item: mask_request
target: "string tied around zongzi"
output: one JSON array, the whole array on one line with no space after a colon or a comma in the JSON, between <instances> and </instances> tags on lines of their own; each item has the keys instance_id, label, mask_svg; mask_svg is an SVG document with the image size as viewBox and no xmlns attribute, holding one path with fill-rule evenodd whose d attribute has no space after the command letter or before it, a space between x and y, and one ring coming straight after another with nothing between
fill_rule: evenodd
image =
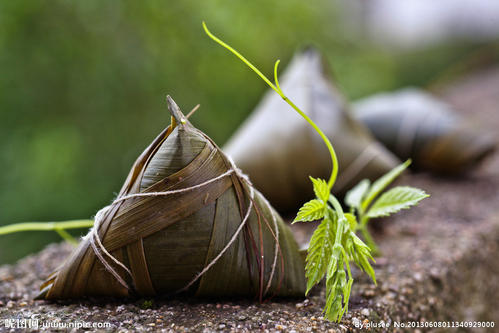
<instances>
[{"instance_id":1,"label":"string tied around zongzi","mask_svg":"<svg viewBox=\"0 0 499 333\"><path fill-rule=\"evenodd\" d=\"M111 204L103 208L96 213L93 227L85 238L88 238L91 246L97 257L104 266L116 279L121 285L127 289L131 289L128 284L104 257L104 255L132 276L132 272L121 262L112 255L103 245L98 233L101 224L105 219L108 213L112 210L114 206L123 201L139 197L148 197L167 196L182 193L200 188L229 176L234 173L249 187L250 204L239 226L229 241L214 259L209 263L184 287L177 291L177 293L185 291L190 287L210 269L214 265L215 265L227 250L235 241L248 220L254 205L254 189L249 177L236 167L232 159L228 158L231 168L218 176L196 185L180 189L167 191L155 192L147 192L124 195L115 199ZM274 259L269 280L265 290L265 294L270 287L277 263L278 243L279 232L276 219L273 215L273 223L275 227L276 233L275 237L276 241L276 247ZM270 207L268 201L264 200L265 204Z\"/></svg>"}]
</instances>

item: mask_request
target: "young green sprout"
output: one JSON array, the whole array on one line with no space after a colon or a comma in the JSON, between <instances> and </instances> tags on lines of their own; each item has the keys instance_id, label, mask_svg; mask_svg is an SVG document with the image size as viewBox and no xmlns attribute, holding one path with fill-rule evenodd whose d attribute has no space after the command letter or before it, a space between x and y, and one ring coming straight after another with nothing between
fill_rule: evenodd
<instances>
[{"instance_id":1,"label":"young green sprout","mask_svg":"<svg viewBox=\"0 0 499 333\"><path fill-rule=\"evenodd\" d=\"M403 209L407 209L415 205L423 199L430 196L423 191L419 189L407 186L397 186L383 193L382 192L410 165L411 161L407 160L406 162L398 166L377 180L371 185L369 180L365 179L360 182L345 195L345 203L350 207L350 213L356 215L356 221L360 222L355 224L354 231L360 231L367 244L371 249L373 254L379 254L379 251L367 228L367 224L371 218L386 217Z\"/></svg>"},{"instance_id":2,"label":"young green sprout","mask_svg":"<svg viewBox=\"0 0 499 333\"><path fill-rule=\"evenodd\" d=\"M63 239L75 245L79 242L65 230L69 229L90 228L93 226L93 220L71 220L73 221L55 222L30 222L18 223L0 227L0 236L2 235L26 231L54 231L58 233Z\"/></svg>"},{"instance_id":3,"label":"young green sprout","mask_svg":"<svg viewBox=\"0 0 499 333\"><path fill-rule=\"evenodd\" d=\"M307 253L305 272L307 279L306 294L326 276L326 301L324 310L326 318L333 321L340 321L342 317L348 310L348 306L353 280L350 266L352 262L369 275L376 284L375 274L369 260L373 260L371 247L375 246L367 230L367 224L369 218L388 215L401 209L410 207L427 196L423 191L408 187L395 188L387 192L371 205L378 195L408 166L409 162L403 164L379 179L370 186L369 181L363 181L350 192L347 197L347 202L351 209L351 213L345 213L340 203L331 192L338 174L338 162L333 145L316 124L286 96L279 86L278 71L279 60L275 61L274 70L275 85L257 68L236 50L212 34L203 21L203 28L209 37L235 55L252 70L277 93L314 128L326 145L330 153L332 164L332 171L328 181L311 177L315 198L302 206L293 222L307 222L320 220L320 224L313 233ZM370 246L366 245L355 233L357 229L361 231Z\"/></svg>"}]
</instances>

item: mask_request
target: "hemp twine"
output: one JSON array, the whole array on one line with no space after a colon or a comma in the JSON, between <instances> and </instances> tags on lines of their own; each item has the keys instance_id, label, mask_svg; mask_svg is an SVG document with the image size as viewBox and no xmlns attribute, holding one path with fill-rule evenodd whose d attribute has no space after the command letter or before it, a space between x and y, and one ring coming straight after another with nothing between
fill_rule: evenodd
<instances>
[{"instance_id":1,"label":"hemp twine","mask_svg":"<svg viewBox=\"0 0 499 333\"><path fill-rule=\"evenodd\" d=\"M182 193L200 188L217 181L234 173L250 188L250 203L248 209L239 226L230 240L215 258L184 287L175 293L179 293L186 290L191 286L208 271L211 267L217 263L230 246L234 243L242 229L246 224L248 220L253 206L254 192L253 186L247 175L244 174L240 169L236 167L232 159L227 157L232 167L220 175L204 182L193 186L176 190L157 192L136 193L122 196L117 198L109 205L104 207L96 213L95 218L94 225L90 231L83 239L88 239L94 252L106 269L116 278L119 283L127 289L132 289L126 282L104 257L106 255L113 262L126 271L129 275L133 277L131 271L121 262L106 250L98 234L98 230L101 224L115 205L123 201L140 197L147 197L166 196L174 194ZM278 240L279 232L277 222L273 213L272 216L276 230L276 240L275 255L271 273L265 292L267 292L270 287L273 277L277 260ZM270 205L265 198L264 202L270 210Z\"/></svg>"}]
</instances>

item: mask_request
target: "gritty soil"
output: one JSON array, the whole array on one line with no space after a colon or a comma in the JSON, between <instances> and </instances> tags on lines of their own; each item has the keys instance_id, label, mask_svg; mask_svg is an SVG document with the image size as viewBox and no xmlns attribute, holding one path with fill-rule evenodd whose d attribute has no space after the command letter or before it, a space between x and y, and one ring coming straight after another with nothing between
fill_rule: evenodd
<instances>
[{"instance_id":1,"label":"gritty soil","mask_svg":"<svg viewBox=\"0 0 499 333\"><path fill-rule=\"evenodd\" d=\"M25 258L14 265L0 267L0 331L6 330L2 319L23 319L36 314L41 323L101 322L111 326L106 330L121 331L233 331L341 332L358 331L360 323L373 325L370 331L428 331L428 329L393 329L395 322L424 321L466 321L470 320L493 321L499 326L499 259L499 154L494 154L472 173L463 178L453 178L422 173L407 175L402 183L425 189L432 196L415 209L406 211L386 220L372 222L383 226L375 235L383 254L375 264L378 286L373 285L365 276L355 272L355 280L349 312L339 324L326 321L321 313L324 303L324 286L316 287L309 297L298 299L273 299L260 304L254 300L230 299L211 300L179 299L133 299L129 300L97 299L69 302L34 301L37 290L44 278L62 262L71 250L69 244L54 244L37 254ZM486 128L496 131L499 126L499 68L476 74L439 93L464 115ZM297 236L303 238L304 229L296 229Z\"/></svg>"}]
</instances>

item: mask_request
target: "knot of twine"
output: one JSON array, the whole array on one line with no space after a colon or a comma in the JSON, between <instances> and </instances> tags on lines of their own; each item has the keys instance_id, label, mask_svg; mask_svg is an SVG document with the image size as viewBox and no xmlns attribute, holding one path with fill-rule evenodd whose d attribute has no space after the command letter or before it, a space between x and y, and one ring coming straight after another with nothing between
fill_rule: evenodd
<instances>
[{"instance_id":1,"label":"knot of twine","mask_svg":"<svg viewBox=\"0 0 499 333\"><path fill-rule=\"evenodd\" d=\"M177 293L187 290L191 286L215 264L235 241L240 232L248 220L254 203L254 190L251 182L248 176L243 173L240 169L236 167L232 159L229 157L231 168L222 174L199 184L189 187L176 190L167 191L138 193L125 195L117 198L109 205L104 207L97 212L94 219L94 225L84 239L88 239L95 254L104 266L117 280L121 285L127 289L131 289L127 283L105 258L104 255L117 265L122 268L133 278L132 272L126 266L107 251L102 242L98 233L100 226L110 212L118 203L131 199L141 197L147 197L166 196L174 194L182 193L200 188L217 181L234 173L247 185L250 191L250 204L238 228L230 240L215 258L183 288L177 291ZM274 272L277 260L278 236L279 232L274 214L272 214L274 224L276 231L276 249L274 261L270 278L266 291L269 289ZM265 204L270 208L270 204L264 199Z\"/></svg>"}]
</instances>

